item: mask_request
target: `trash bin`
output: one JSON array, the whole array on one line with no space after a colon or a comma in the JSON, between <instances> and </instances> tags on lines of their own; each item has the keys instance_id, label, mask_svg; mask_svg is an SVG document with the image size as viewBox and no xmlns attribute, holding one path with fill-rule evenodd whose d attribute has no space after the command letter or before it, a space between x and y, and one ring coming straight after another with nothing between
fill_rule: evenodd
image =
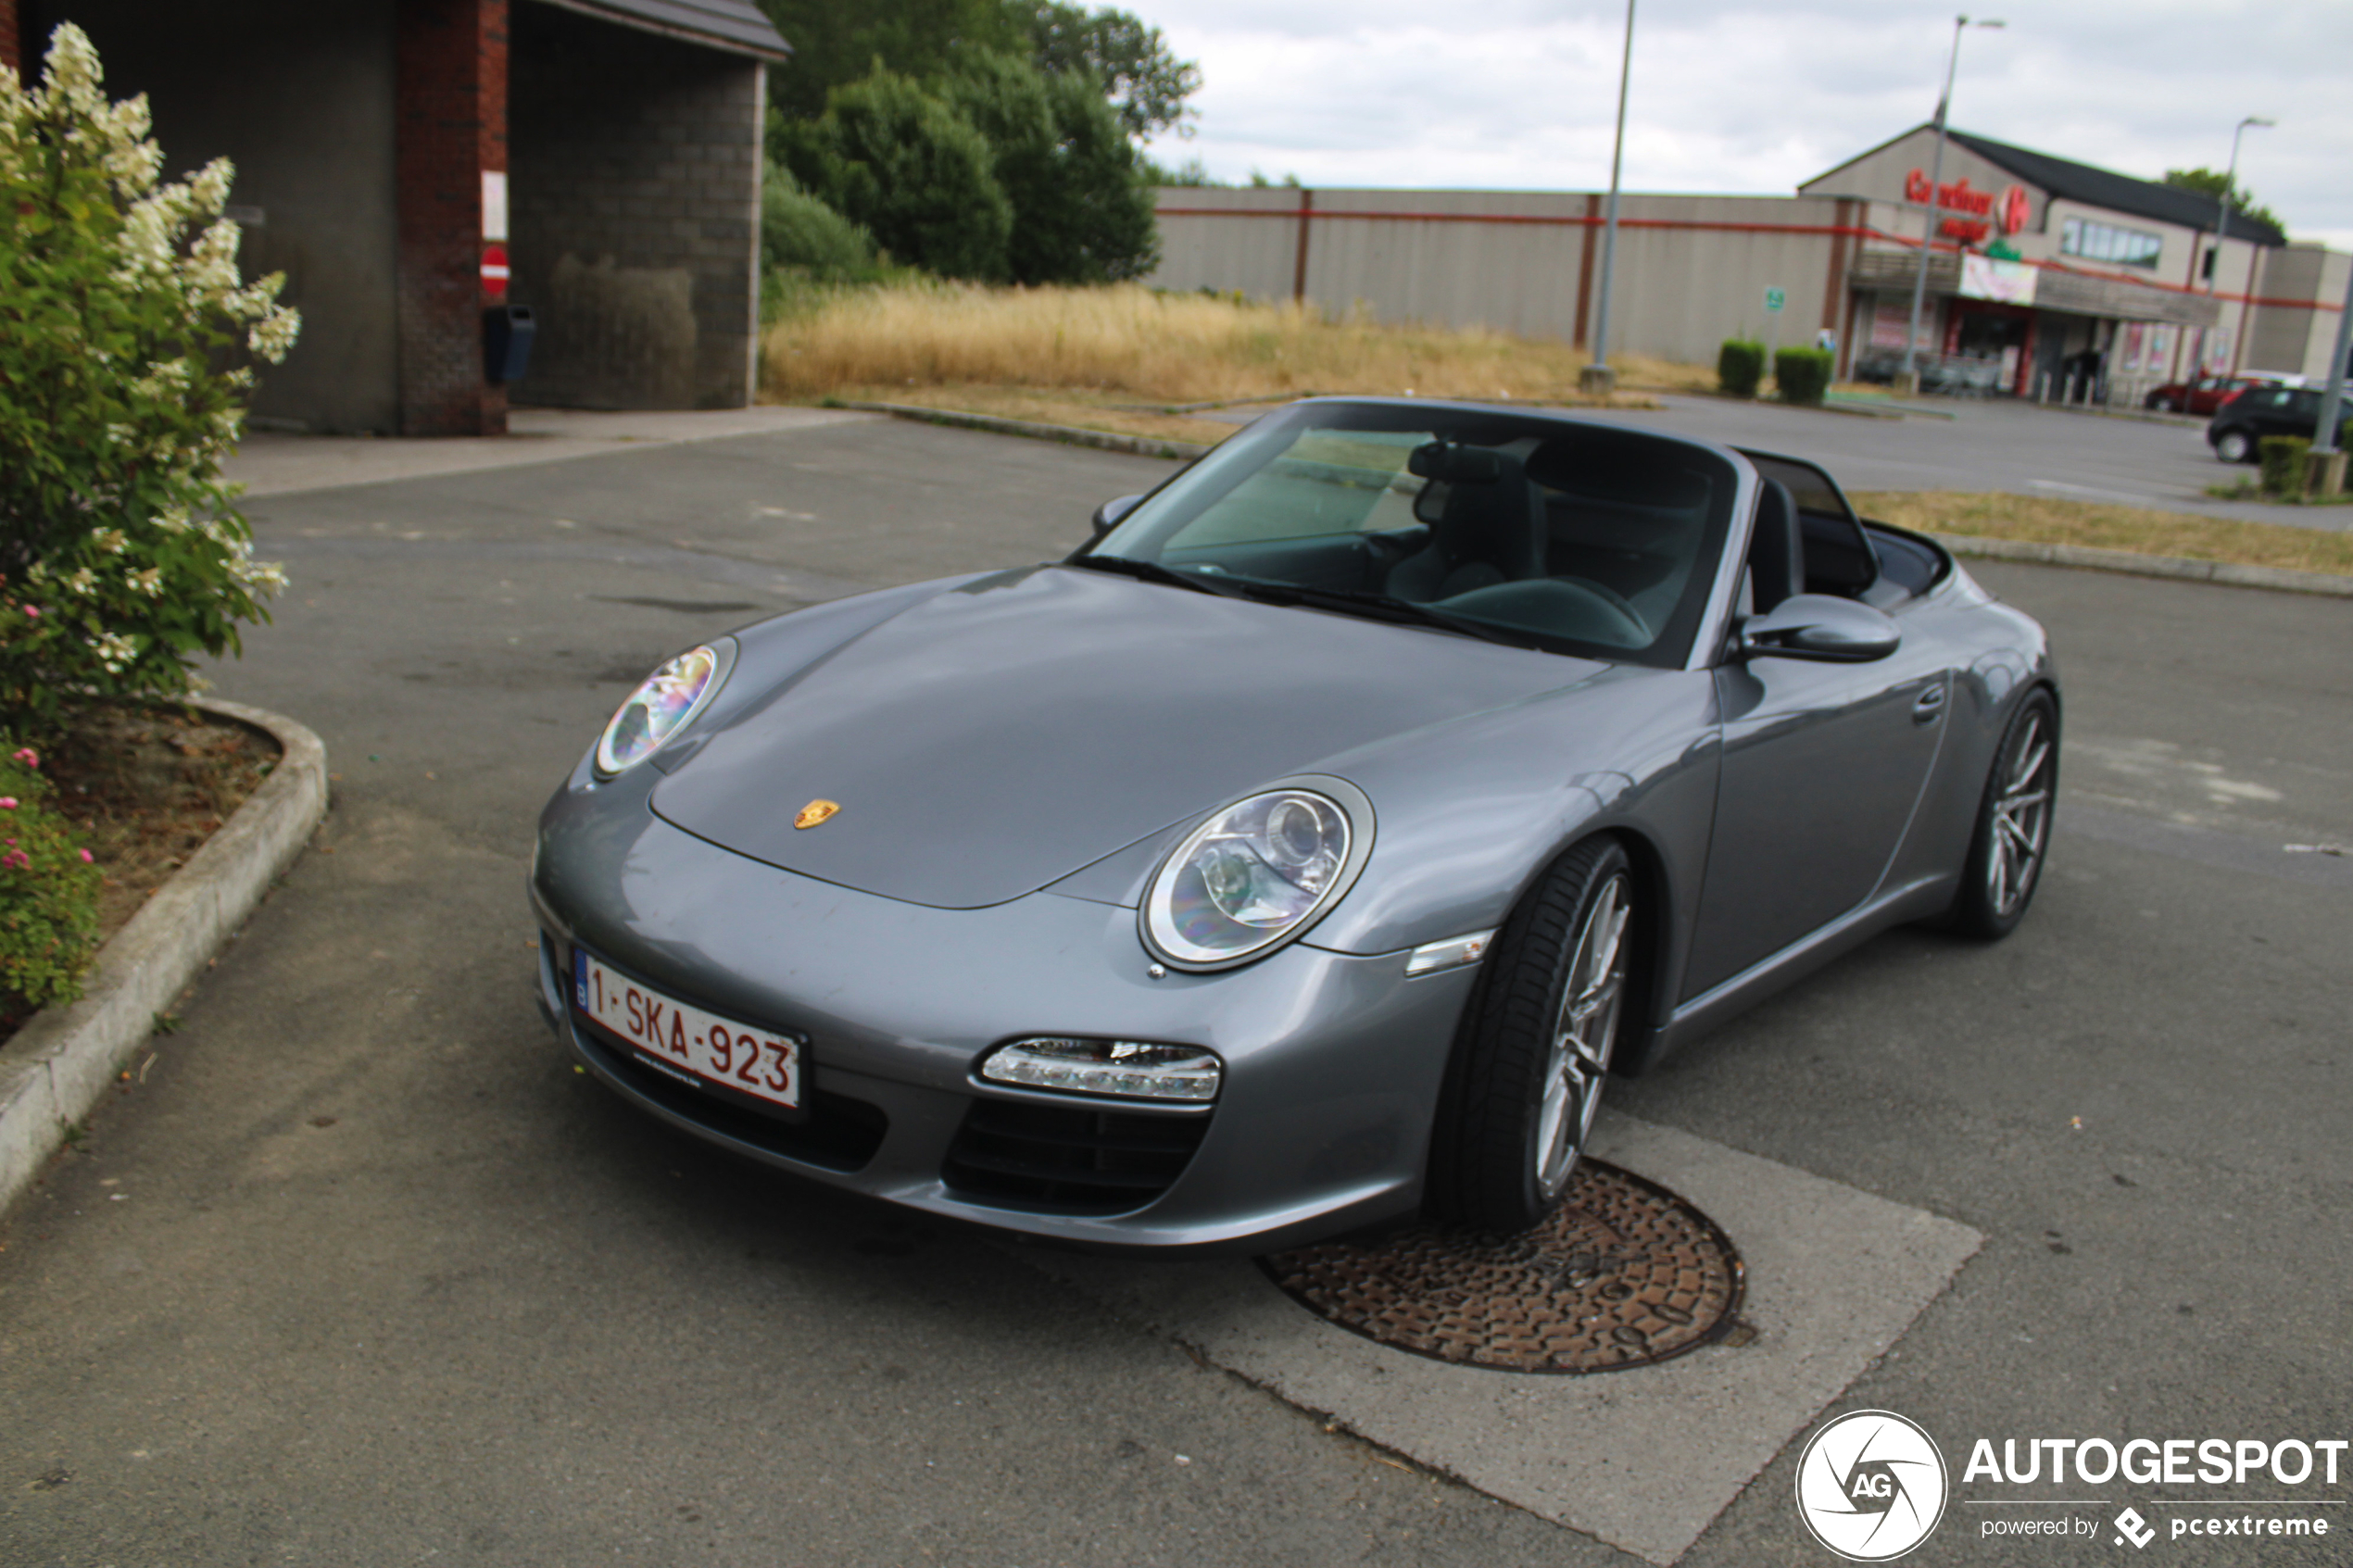
<instances>
[{"instance_id":1,"label":"trash bin","mask_svg":"<svg viewBox=\"0 0 2353 1568\"><path fill-rule=\"evenodd\" d=\"M522 379L527 372L531 350L535 332L535 321L530 307L514 305L501 305L485 309L484 320L484 337L486 380L494 383L505 383Z\"/></svg>"}]
</instances>

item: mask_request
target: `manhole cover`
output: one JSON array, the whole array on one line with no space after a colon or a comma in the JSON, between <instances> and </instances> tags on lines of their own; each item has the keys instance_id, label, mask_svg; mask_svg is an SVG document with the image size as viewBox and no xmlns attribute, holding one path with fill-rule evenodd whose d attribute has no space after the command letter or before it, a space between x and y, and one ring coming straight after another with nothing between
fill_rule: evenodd
<instances>
[{"instance_id":1,"label":"manhole cover","mask_svg":"<svg viewBox=\"0 0 2353 1568\"><path fill-rule=\"evenodd\" d=\"M1329 1243L1265 1257L1260 1263L1283 1290L1330 1322L1382 1343L1442 1361L1501 1370L1567 1374L1598 1372L1656 1362L1722 1337L1732 1330L1743 1294L1743 1267L1730 1242L1708 1218L1666 1189L1605 1163L1586 1160L1555 1216L1536 1230L1516 1236L1485 1236L1416 1226L1372 1246Z\"/></svg>"}]
</instances>

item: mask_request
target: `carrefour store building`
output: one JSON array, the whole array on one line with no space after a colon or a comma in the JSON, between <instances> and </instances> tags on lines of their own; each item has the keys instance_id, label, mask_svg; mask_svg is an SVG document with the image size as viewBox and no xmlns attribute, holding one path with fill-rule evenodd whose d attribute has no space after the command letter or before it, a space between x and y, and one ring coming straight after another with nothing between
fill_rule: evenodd
<instances>
[{"instance_id":1,"label":"carrefour store building","mask_svg":"<svg viewBox=\"0 0 2353 1568\"><path fill-rule=\"evenodd\" d=\"M1948 134L1940 177L1932 128L1922 124L1808 181L1792 196L1629 194L1622 196L1609 339L1613 352L1712 364L1724 338L1751 337L1774 345L1833 343L1847 376L1904 351L1925 231L1936 231L1928 258L1921 342L1955 385L1990 394L2080 402L2139 403L2157 385L2207 370L2324 376L2352 257L2289 241L2277 228L2234 212L2217 244L2218 202L2207 196L1957 131ZM1152 283L1301 300L1334 311L1365 309L1380 319L1491 328L1592 343L1607 198L1600 192L1168 188L1157 193L1164 257Z\"/></svg>"}]
</instances>

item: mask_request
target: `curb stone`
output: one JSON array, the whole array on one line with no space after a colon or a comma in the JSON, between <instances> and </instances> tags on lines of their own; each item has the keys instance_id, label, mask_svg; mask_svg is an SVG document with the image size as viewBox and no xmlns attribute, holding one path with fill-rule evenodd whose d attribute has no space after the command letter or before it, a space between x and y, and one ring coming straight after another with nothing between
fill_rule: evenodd
<instances>
[{"instance_id":1,"label":"curb stone","mask_svg":"<svg viewBox=\"0 0 2353 1568\"><path fill-rule=\"evenodd\" d=\"M2146 555L2126 551L1940 533L1933 536L1956 556L2007 559L2153 577L2335 596L2353 596L2353 576ZM1082 445L1145 457L1190 459L1213 449L1201 444L1129 436L1063 425L890 403L842 400L834 406L921 421Z\"/></svg>"},{"instance_id":2,"label":"curb stone","mask_svg":"<svg viewBox=\"0 0 2353 1568\"><path fill-rule=\"evenodd\" d=\"M2137 575L2353 598L2353 576L2158 556L2095 547L1938 533L1933 536L1955 555L2097 570Z\"/></svg>"},{"instance_id":3,"label":"curb stone","mask_svg":"<svg viewBox=\"0 0 2353 1568\"><path fill-rule=\"evenodd\" d=\"M832 406L853 410L886 414L903 419L991 433L1054 441L1142 457L1188 459L1200 458L1213 448L1208 445L1167 439L1138 437L1045 422L1031 421L918 406L840 399Z\"/></svg>"},{"instance_id":4,"label":"curb stone","mask_svg":"<svg viewBox=\"0 0 2353 1568\"><path fill-rule=\"evenodd\" d=\"M313 731L290 720L243 704L198 698L188 705L260 729L278 740L283 755L271 773L229 819L98 952L91 965L81 1001L39 1012L0 1049L0 1214L5 1214L32 1184L44 1164L153 1032L154 1022L251 915L277 876L294 862L325 813L328 794L324 746Z\"/></svg>"}]
</instances>

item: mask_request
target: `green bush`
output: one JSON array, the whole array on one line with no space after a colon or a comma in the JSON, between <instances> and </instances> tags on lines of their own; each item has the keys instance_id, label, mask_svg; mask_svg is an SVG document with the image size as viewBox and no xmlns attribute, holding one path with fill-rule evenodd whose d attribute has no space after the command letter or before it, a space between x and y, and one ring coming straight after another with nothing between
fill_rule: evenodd
<instances>
[{"instance_id":1,"label":"green bush","mask_svg":"<svg viewBox=\"0 0 2353 1568\"><path fill-rule=\"evenodd\" d=\"M762 190L761 256L763 272L779 268L793 269L818 282L865 282L881 269L875 241L868 231L799 187L788 170L772 162L765 170Z\"/></svg>"},{"instance_id":2,"label":"green bush","mask_svg":"<svg viewBox=\"0 0 2353 1568\"><path fill-rule=\"evenodd\" d=\"M2264 494L2284 496L2300 496L2305 491L2306 458L2312 443L2307 437L2288 435L2267 435L2259 438L2258 445L2260 470L2260 488Z\"/></svg>"},{"instance_id":3,"label":"green bush","mask_svg":"<svg viewBox=\"0 0 2353 1568\"><path fill-rule=\"evenodd\" d=\"M1763 343L1737 339L1724 340L1719 352L1718 370L1720 389L1729 395L1746 398L1755 396L1763 376L1766 351Z\"/></svg>"},{"instance_id":4,"label":"green bush","mask_svg":"<svg viewBox=\"0 0 2353 1568\"><path fill-rule=\"evenodd\" d=\"M1834 356L1828 350L1800 347L1780 349L1774 355L1774 373L1777 395L1785 403L1811 406L1822 404L1833 376Z\"/></svg>"},{"instance_id":5,"label":"green bush","mask_svg":"<svg viewBox=\"0 0 2353 1568\"><path fill-rule=\"evenodd\" d=\"M0 740L9 750L0 756L0 1019L16 1020L42 1006L71 1001L81 995L81 975L96 944L96 902L101 878L87 851L76 844L69 826L48 805L49 790L34 750Z\"/></svg>"},{"instance_id":6,"label":"green bush","mask_svg":"<svg viewBox=\"0 0 2353 1568\"><path fill-rule=\"evenodd\" d=\"M1159 252L1154 201L1117 112L1085 77L1076 74L1048 75L1022 57L983 52L967 61L945 87L946 100L984 136L993 153L992 173L1013 206L1008 248L1009 274L1017 284L1086 284L1134 280L1156 266Z\"/></svg>"},{"instance_id":7,"label":"green bush","mask_svg":"<svg viewBox=\"0 0 2353 1568\"><path fill-rule=\"evenodd\" d=\"M829 94L825 114L812 121L778 121L774 137L782 159L804 189L867 232L894 257L947 277L979 282L1003 282L1010 274L1008 248L1013 207L993 172L994 154L987 141L963 115L909 78L881 70Z\"/></svg>"},{"instance_id":8,"label":"green bush","mask_svg":"<svg viewBox=\"0 0 2353 1568\"><path fill-rule=\"evenodd\" d=\"M219 467L236 442L253 379L246 358L283 359L300 325L296 314L273 303L283 278L240 282L237 224L220 219L233 170L221 159L182 182L157 183L164 155L149 136L145 99L107 103L94 48L76 26L57 28L39 84L29 90L0 71L0 716L22 735L54 734L70 705L97 696L183 696L196 684L195 662L238 649L238 623L267 618L263 601L284 583L279 568L250 560L250 531Z\"/></svg>"}]
</instances>

